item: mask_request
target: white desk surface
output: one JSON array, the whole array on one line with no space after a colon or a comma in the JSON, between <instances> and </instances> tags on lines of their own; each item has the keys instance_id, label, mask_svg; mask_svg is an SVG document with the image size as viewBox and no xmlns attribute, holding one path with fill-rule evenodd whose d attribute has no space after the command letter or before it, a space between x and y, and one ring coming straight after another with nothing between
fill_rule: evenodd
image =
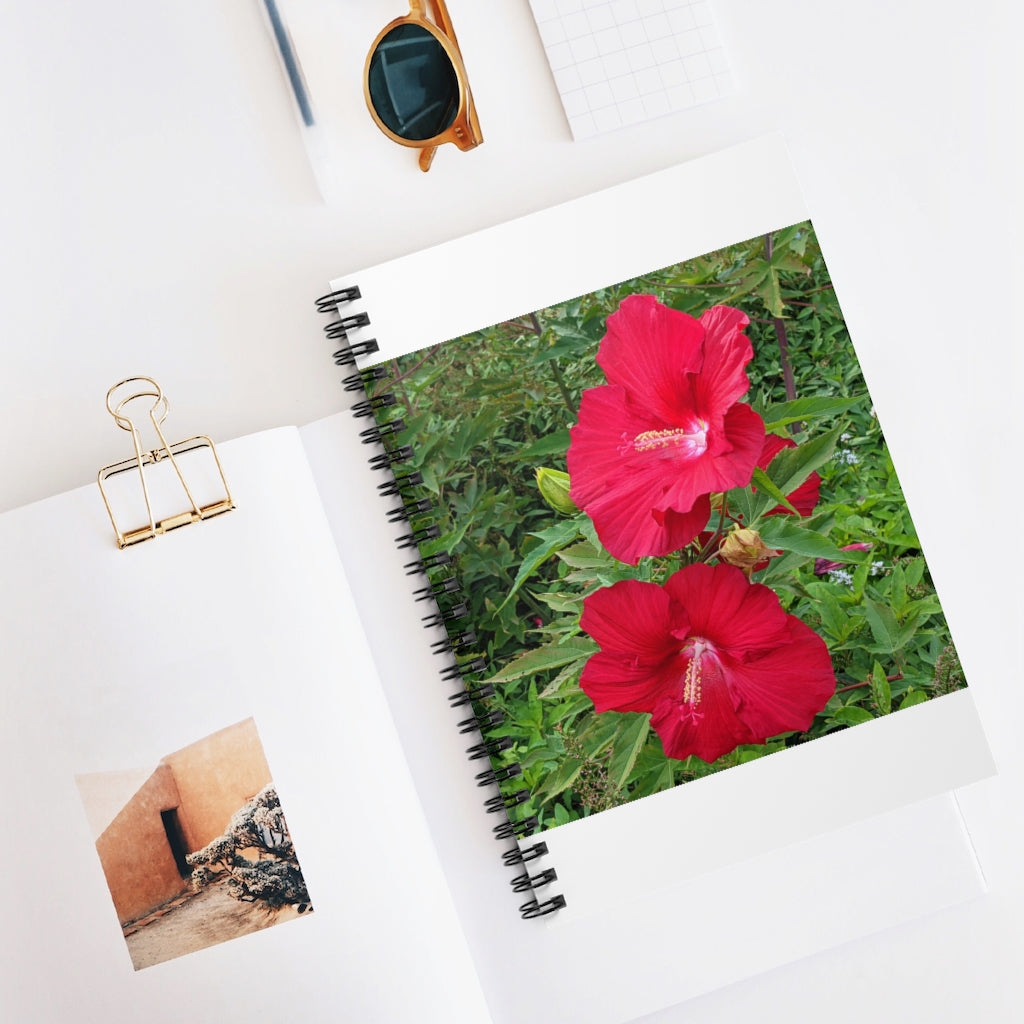
<instances>
[{"instance_id":1,"label":"white desk surface","mask_svg":"<svg viewBox=\"0 0 1024 1024\"><path fill-rule=\"evenodd\" d=\"M882 314L891 321L894 373L948 407L948 434L918 445L910 488L923 501L953 499L976 592L943 595L951 621L985 612L996 641L967 668L986 683L975 692L1001 774L961 798L992 890L979 901L820 955L647 1018L662 1024L714 1022L1013 1021L1021 1020L1024 883L1017 853L1024 842L1024 746L1016 741L1023 714L1018 607L985 607L985 581L1019 571L1019 457L1011 433L1021 401L1021 228L1020 14L1010 1L830 4L783 0L715 0L721 33L731 53L738 92L731 98L586 142L572 142L526 1L449 0L488 141L472 155L442 149L429 176L416 170L414 154L386 142L367 117L357 85L369 37L403 8L380 0L291 0L294 19L322 18L342 85L341 118L349 138L343 200L331 208L320 202L278 66L254 0L162 4L6 2L0 53L3 218L0 233L0 511L93 480L97 467L121 457L124 439L102 409L103 394L121 376L155 375L173 402L169 436L206 432L224 439L257 429L318 418L345 405L312 302L329 278L769 131L784 130L851 326ZM962 338L962 365L931 362L924 331Z\"/></svg>"}]
</instances>

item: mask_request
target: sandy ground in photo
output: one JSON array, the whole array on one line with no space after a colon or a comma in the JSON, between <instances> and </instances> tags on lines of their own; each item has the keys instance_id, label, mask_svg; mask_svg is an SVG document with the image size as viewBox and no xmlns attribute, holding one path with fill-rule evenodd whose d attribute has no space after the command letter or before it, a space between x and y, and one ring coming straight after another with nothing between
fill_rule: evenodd
<instances>
[{"instance_id":1,"label":"sandy ground in photo","mask_svg":"<svg viewBox=\"0 0 1024 1024\"><path fill-rule=\"evenodd\" d=\"M133 965L137 970L296 918L300 915L294 907L289 906L270 912L260 903L241 902L231 897L225 879L196 894L180 905L170 909L126 938Z\"/></svg>"}]
</instances>

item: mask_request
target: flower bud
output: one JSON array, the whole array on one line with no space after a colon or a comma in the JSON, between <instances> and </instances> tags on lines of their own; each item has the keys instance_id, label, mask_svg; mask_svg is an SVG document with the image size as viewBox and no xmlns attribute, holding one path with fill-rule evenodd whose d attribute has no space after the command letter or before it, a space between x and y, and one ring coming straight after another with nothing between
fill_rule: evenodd
<instances>
[{"instance_id":1,"label":"flower bud","mask_svg":"<svg viewBox=\"0 0 1024 1024\"><path fill-rule=\"evenodd\" d=\"M558 470L547 468L540 468L536 470L537 484L542 497L551 508L560 514L567 516L575 515L579 510L575 503L570 499L570 481L569 474Z\"/></svg>"},{"instance_id":2,"label":"flower bud","mask_svg":"<svg viewBox=\"0 0 1024 1024\"><path fill-rule=\"evenodd\" d=\"M815 559L814 572L816 576L823 576L839 569L847 563L838 561L833 561L822 558ZM873 549L873 544L869 543L854 543L842 546L841 550L865 551Z\"/></svg>"},{"instance_id":3,"label":"flower bud","mask_svg":"<svg viewBox=\"0 0 1024 1024\"><path fill-rule=\"evenodd\" d=\"M781 554L781 551L768 548L762 540L757 530L736 526L721 540L718 553L721 560L742 569L749 578L758 564Z\"/></svg>"}]
</instances>

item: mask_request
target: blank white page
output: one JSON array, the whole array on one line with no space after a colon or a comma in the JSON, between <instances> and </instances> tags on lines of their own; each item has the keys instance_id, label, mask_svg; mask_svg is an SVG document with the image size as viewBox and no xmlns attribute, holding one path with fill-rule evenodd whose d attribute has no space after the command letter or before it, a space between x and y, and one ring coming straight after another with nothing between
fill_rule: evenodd
<instances>
[{"instance_id":1,"label":"blank white page","mask_svg":"<svg viewBox=\"0 0 1024 1024\"><path fill-rule=\"evenodd\" d=\"M70 1021L283 1021L480 1022L489 1017L412 784L296 429L282 428L217 446L237 507L234 511L119 551L95 484L0 516L0 651L0 768L5 779L4 818L10 839L0 851L0 872L16 881L5 903L0 939L0 1019L51 1024ZM133 969L76 783L76 776L154 767L159 758L251 716L256 725L316 912L137 971Z\"/></svg>"}]
</instances>

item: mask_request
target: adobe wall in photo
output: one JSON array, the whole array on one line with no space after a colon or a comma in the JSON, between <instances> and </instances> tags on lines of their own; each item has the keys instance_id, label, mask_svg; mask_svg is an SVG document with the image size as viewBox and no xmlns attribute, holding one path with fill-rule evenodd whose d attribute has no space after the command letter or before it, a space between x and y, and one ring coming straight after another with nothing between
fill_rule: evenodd
<instances>
[{"instance_id":1,"label":"adobe wall in photo","mask_svg":"<svg viewBox=\"0 0 1024 1024\"><path fill-rule=\"evenodd\" d=\"M271 781L270 771L252 718L219 731L162 758L155 769L132 794L95 841L116 911L122 925L141 917L189 888L191 869L184 858L199 849L224 832L232 815ZM95 787L87 776L79 784L84 800ZM108 773L114 782L120 773Z\"/></svg>"},{"instance_id":2,"label":"adobe wall in photo","mask_svg":"<svg viewBox=\"0 0 1024 1024\"><path fill-rule=\"evenodd\" d=\"M189 852L199 849L224 832L231 815L271 782L271 776L254 721L250 719L217 732L161 759L172 769L180 797L179 814Z\"/></svg>"},{"instance_id":3,"label":"adobe wall in photo","mask_svg":"<svg viewBox=\"0 0 1024 1024\"><path fill-rule=\"evenodd\" d=\"M119 919L123 924L144 914L181 892L188 884L181 874L166 834L161 812L179 806L179 797L170 766L161 763L116 816L95 843Z\"/></svg>"}]
</instances>

